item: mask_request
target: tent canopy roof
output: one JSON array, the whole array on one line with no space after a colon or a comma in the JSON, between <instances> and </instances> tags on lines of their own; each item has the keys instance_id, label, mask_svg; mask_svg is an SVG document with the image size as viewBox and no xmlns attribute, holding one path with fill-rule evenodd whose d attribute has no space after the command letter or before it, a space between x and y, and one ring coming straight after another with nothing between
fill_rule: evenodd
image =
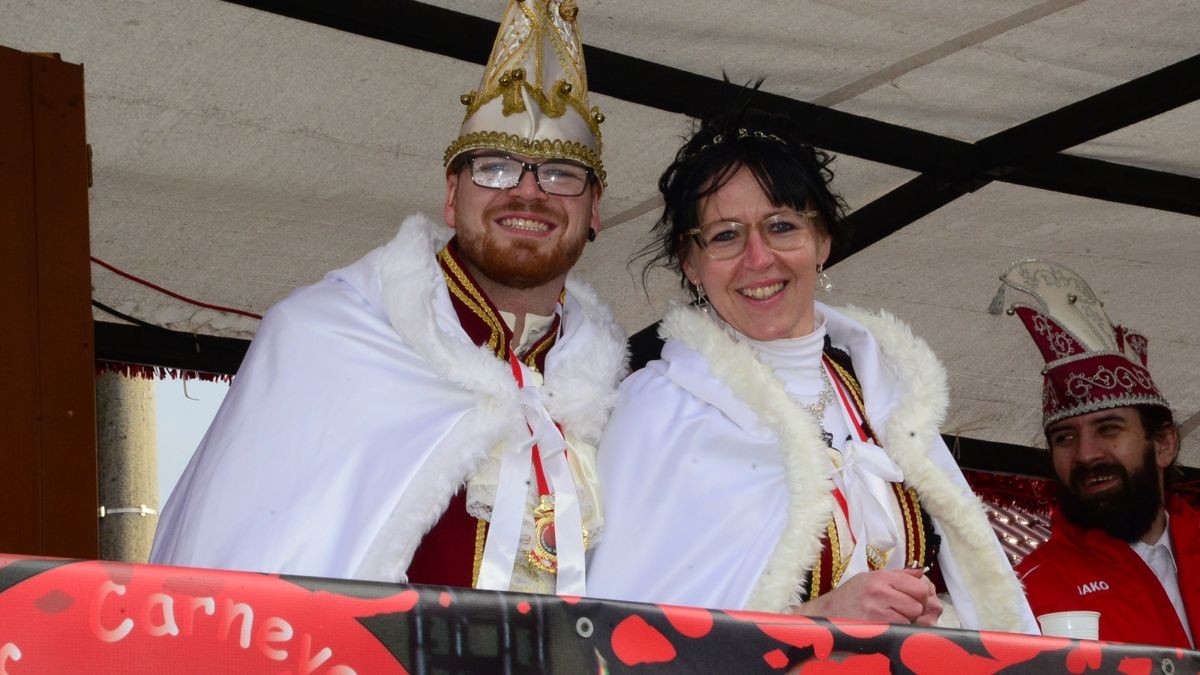
<instances>
[{"instance_id":1,"label":"tent canopy roof","mask_svg":"<svg viewBox=\"0 0 1200 675\"><path fill-rule=\"evenodd\" d=\"M1184 463L1200 465L1200 339L1193 298L1200 285L1200 104L1197 99L1200 4L1182 1L1147 2L1134 11L1122 0L1014 0L961 2L856 0L774 2L579 0L595 106L601 107L609 186L602 203L604 232L586 251L579 270L612 304L631 333L652 323L680 292L674 274L656 270L643 291L639 263L629 264L658 215L657 178L691 125L686 113L720 97L722 73L735 83L763 77L772 102L805 118L818 142L837 153L835 187L850 205L862 248L829 271L836 287L827 302L886 309L909 321L943 359L950 377L953 406L942 430L968 437L1026 445L1040 445L1039 357L1017 320L984 313L1007 263L1023 255L1051 259L1081 272L1104 301L1113 319L1149 336L1152 371L1184 427ZM145 279L197 299L260 313L289 292L387 241L408 212L438 213L445 193L441 154L462 120L458 96L476 86L503 2L452 0L422 3L199 0L187 3L63 0L49 4L0 0L0 44L29 51L54 51L86 68L88 134L95 159L90 218L93 255ZM253 335L255 321L191 307L94 266L95 299L130 315L178 330L244 338ZM1104 92L1174 66L1174 77L1104 98Z\"/></svg>"}]
</instances>

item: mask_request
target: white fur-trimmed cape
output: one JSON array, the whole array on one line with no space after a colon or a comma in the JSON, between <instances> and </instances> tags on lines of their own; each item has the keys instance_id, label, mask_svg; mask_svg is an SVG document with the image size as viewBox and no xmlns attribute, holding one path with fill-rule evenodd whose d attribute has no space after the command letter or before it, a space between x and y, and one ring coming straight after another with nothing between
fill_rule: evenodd
<instances>
[{"instance_id":1,"label":"white fur-trimmed cape","mask_svg":"<svg viewBox=\"0 0 1200 675\"><path fill-rule=\"evenodd\" d=\"M401 580L417 545L465 480L489 472L488 456L498 443L528 435L517 401L517 389L507 366L470 342L458 322L435 254L451 233L420 215L405 220L395 238L386 246L294 293L267 313L226 401L164 510L151 559L160 563L390 581ZM585 285L569 279L563 310L563 334L548 355L542 401L570 438L596 443L625 367L625 341L609 312Z\"/></svg>"},{"instance_id":2,"label":"white fur-trimmed cape","mask_svg":"<svg viewBox=\"0 0 1200 675\"><path fill-rule=\"evenodd\" d=\"M441 378L474 394L477 403L466 419L449 432L442 446L460 450L431 454L421 477L400 499L384 527L390 535L378 538L362 564L365 573L383 572L392 578L404 570L422 536L432 527L463 480L470 479L469 508L476 516L488 519L501 463L495 454L503 443L524 439L528 434L509 365L465 338L454 317L454 329L447 330L447 319L454 314L443 275L434 255L450 237L450 231L419 215L409 217L398 236L384 249L379 264L382 304L396 333ZM547 356L541 397L552 418L561 424L568 439L578 439L590 446L597 444L628 361L624 335L610 312L587 284L569 276L562 320L562 334ZM603 517L590 493L580 490L581 511L592 542L598 542L603 535ZM527 539L533 530L528 518L523 530Z\"/></svg>"},{"instance_id":3,"label":"white fur-trimmed cape","mask_svg":"<svg viewBox=\"0 0 1200 675\"><path fill-rule=\"evenodd\" d=\"M665 316L661 332L668 341L663 361L629 378L601 447L601 470L608 510L609 539L595 555L590 587L603 597L776 611L795 603L808 571L820 557L821 536L832 512L831 481L826 477L825 450L816 423L788 398L781 381L755 357L755 352L697 310L677 306ZM988 524L980 501L971 493L937 432L948 404L945 372L927 345L894 316L819 306L834 344L849 351L865 393L868 414L888 454L915 489L943 539L940 561L957 611L969 627L1028 632L1037 630L1019 585ZM686 509L702 512L708 503L753 505L747 515L725 526L722 509L706 511L704 517L716 522L700 538L709 543L726 531L732 551L713 552L710 544L699 543L691 550L688 536L674 543L680 559L668 562L667 582L616 581L618 575L633 580L644 574L643 560L667 557L647 538L658 538L658 531L636 523L650 507L631 494L654 487L620 485L634 474L623 465L639 465L636 471L665 480L668 473L645 455L675 441L694 445L670 456L672 466L713 466L727 475L690 480L706 492ZM677 529L705 526L665 504L671 498L687 504L686 488L666 488L655 517L678 519ZM668 407L679 418L700 420L694 433L681 426L660 425L640 410L654 405ZM626 450L640 435L647 437L647 447ZM755 495L720 494L729 489L757 490ZM707 578L694 584L688 573Z\"/></svg>"}]
</instances>

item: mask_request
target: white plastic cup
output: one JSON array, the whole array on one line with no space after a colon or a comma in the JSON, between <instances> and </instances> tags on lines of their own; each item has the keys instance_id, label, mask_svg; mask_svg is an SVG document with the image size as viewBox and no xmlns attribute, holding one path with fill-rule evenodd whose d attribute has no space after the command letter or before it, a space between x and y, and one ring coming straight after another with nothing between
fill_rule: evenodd
<instances>
[{"instance_id":1,"label":"white plastic cup","mask_svg":"<svg viewBox=\"0 0 1200 675\"><path fill-rule=\"evenodd\" d=\"M1070 638L1094 640L1098 640L1100 612L1091 611L1065 611L1039 615L1037 619L1041 627L1043 635Z\"/></svg>"}]
</instances>

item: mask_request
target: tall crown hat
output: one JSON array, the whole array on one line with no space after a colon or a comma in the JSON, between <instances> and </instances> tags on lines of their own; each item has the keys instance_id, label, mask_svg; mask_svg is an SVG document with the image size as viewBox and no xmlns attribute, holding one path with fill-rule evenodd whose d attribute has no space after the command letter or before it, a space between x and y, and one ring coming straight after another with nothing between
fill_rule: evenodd
<instances>
[{"instance_id":1,"label":"tall crown hat","mask_svg":"<svg viewBox=\"0 0 1200 675\"><path fill-rule=\"evenodd\" d=\"M1030 295L1037 305L1012 304L1007 313L1019 316L1045 360L1043 391L1043 425L1047 426L1066 418L1112 408L1140 405L1170 406L1153 382L1147 367L1147 339L1140 334L1110 321L1100 301L1083 278L1065 267L1033 258L1016 260L1000 277L1002 284L988 312L998 315L1003 305L1005 286Z\"/></svg>"},{"instance_id":2,"label":"tall crown hat","mask_svg":"<svg viewBox=\"0 0 1200 675\"><path fill-rule=\"evenodd\" d=\"M602 146L599 126L605 119L598 109L589 107L586 75L581 41L576 21L578 10L575 0L509 0L479 88L459 98L467 108L458 138L446 149L444 160L446 166L461 153L475 149L497 149L540 158L564 158L578 161L593 169L602 183L607 181L601 157Z\"/></svg>"}]
</instances>

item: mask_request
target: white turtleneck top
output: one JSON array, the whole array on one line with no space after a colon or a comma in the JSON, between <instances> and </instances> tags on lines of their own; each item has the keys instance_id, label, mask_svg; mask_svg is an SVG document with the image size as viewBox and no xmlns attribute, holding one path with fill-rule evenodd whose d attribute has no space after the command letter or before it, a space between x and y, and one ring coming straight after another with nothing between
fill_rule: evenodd
<instances>
[{"instance_id":1,"label":"white turtleneck top","mask_svg":"<svg viewBox=\"0 0 1200 675\"><path fill-rule=\"evenodd\" d=\"M879 447L855 437L848 412L842 403L835 386L832 399L825 409L819 426L832 435L832 447L829 452L828 470L835 485L844 495L849 514L848 522L840 508L835 510L834 521L838 529L839 557L848 564L841 578L842 583L855 574L872 569L868 556L868 546L886 559L885 569L899 569L905 565L905 526L900 509L889 482L902 482L903 474ZM785 390L799 406L808 408L817 402L826 381L820 370L826 368L822 360L826 330L825 319L819 312L814 315L814 330L805 336L767 341L754 340L728 326L737 339L753 346L762 362L770 367L783 383ZM826 370L832 384L833 375Z\"/></svg>"}]
</instances>

